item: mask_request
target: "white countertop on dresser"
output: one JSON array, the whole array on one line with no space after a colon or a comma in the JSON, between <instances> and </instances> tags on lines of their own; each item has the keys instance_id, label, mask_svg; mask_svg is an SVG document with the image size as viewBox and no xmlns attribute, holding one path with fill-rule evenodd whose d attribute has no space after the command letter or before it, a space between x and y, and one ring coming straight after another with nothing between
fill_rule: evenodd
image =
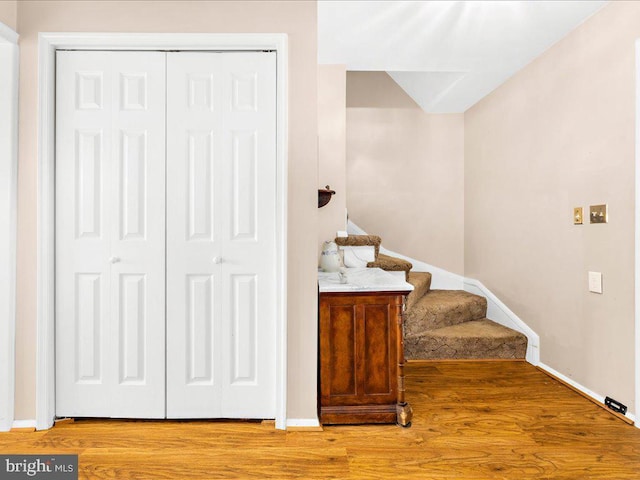
<instances>
[{"instance_id":1,"label":"white countertop on dresser","mask_svg":"<svg viewBox=\"0 0 640 480\"><path fill-rule=\"evenodd\" d=\"M361 268L350 268L344 269L347 281L346 283L341 283L339 272L318 272L319 293L357 292L413 291L414 286L398 277L378 268L371 268L363 267Z\"/></svg>"}]
</instances>

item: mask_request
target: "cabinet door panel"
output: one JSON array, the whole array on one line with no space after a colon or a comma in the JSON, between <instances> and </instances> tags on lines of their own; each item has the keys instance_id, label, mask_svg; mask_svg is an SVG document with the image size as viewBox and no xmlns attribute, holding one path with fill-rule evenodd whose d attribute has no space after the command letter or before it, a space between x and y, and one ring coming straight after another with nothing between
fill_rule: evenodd
<instances>
[{"instance_id":1,"label":"cabinet door panel","mask_svg":"<svg viewBox=\"0 0 640 480\"><path fill-rule=\"evenodd\" d=\"M356 396L357 392L356 333L357 328L356 305L329 306L329 323L328 328L331 345L328 356L327 363L328 383L329 393L332 398L339 397ZM346 401L352 401L349 399L342 399Z\"/></svg>"},{"instance_id":2,"label":"cabinet door panel","mask_svg":"<svg viewBox=\"0 0 640 480\"><path fill-rule=\"evenodd\" d=\"M396 356L395 335L396 326L392 324L393 320L390 315L388 303L378 305L367 305L363 307L364 311L362 326L363 330L362 335L363 339L362 386L363 393L372 401L375 396L375 402L384 403L395 398L395 391L394 386L395 382L394 373L396 369L395 360Z\"/></svg>"}]
</instances>

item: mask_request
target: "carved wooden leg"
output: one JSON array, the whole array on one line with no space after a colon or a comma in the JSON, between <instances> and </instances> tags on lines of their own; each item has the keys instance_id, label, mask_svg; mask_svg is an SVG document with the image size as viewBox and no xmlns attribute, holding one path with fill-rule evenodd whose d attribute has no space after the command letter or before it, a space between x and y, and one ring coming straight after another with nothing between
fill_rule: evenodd
<instances>
[{"instance_id":1,"label":"carved wooden leg","mask_svg":"<svg viewBox=\"0 0 640 480\"><path fill-rule=\"evenodd\" d=\"M405 400L404 354L404 334L403 330L404 320L404 313L405 307L404 302L405 298L403 295L401 309L398 313L398 328L399 332L398 337L398 372L398 401L396 407L396 414L397 424L403 427L410 427L413 413L410 405Z\"/></svg>"},{"instance_id":2,"label":"carved wooden leg","mask_svg":"<svg viewBox=\"0 0 640 480\"><path fill-rule=\"evenodd\" d=\"M412 407L407 403L405 402L401 404L397 404L396 408L397 420L397 424L403 427L407 428L411 426L411 422L413 414Z\"/></svg>"}]
</instances>

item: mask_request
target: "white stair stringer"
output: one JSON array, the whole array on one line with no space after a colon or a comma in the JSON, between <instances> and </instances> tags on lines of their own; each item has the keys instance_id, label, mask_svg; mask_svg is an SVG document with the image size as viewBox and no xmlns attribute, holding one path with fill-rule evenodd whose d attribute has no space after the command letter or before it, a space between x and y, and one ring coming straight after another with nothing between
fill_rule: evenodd
<instances>
[{"instance_id":1,"label":"white stair stringer","mask_svg":"<svg viewBox=\"0 0 640 480\"><path fill-rule=\"evenodd\" d=\"M387 249L380 245L380 253L406 260L413 264L412 272L430 272L432 276L431 288L437 290L462 290L487 298L487 317L496 323L512 329L525 335L528 340L527 344L526 361L537 367L540 362L540 347L539 335L534 331L487 288L479 281L471 278L467 278ZM347 232L351 235L366 235L367 233L350 220L347 221Z\"/></svg>"},{"instance_id":2,"label":"white stair stringer","mask_svg":"<svg viewBox=\"0 0 640 480\"><path fill-rule=\"evenodd\" d=\"M479 280L464 277L464 290L471 293L484 297L487 301L487 318L490 318L494 322L524 334L528 338L526 356L526 361L537 367L540 362L539 335L535 332L487 288Z\"/></svg>"}]
</instances>

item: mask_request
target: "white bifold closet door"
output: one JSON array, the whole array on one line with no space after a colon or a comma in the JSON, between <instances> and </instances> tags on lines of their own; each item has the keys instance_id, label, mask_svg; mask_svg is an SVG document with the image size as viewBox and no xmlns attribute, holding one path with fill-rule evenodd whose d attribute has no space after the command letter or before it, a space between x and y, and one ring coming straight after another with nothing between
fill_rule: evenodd
<instances>
[{"instance_id":1,"label":"white bifold closet door","mask_svg":"<svg viewBox=\"0 0 640 480\"><path fill-rule=\"evenodd\" d=\"M165 62L165 54L158 52L57 52L56 160L56 411L58 416L89 416L159 418L165 417Z\"/></svg>"},{"instance_id":2,"label":"white bifold closet door","mask_svg":"<svg viewBox=\"0 0 640 480\"><path fill-rule=\"evenodd\" d=\"M214 417L271 418L275 417L275 272L276 220L275 216L276 152L275 53L184 53L168 53L167 98L167 414L170 418Z\"/></svg>"},{"instance_id":3,"label":"white bifold closet door","mask_svg":"<svg viewBox=\"0 0 640 480\"><path fill-rule=\"evenodd\" d=\"M62 416L153 418L271 418L275 417L276 175L276 53L262 52L92 52L59 52L57 61L56 162L56 414Z\"/></svg>"}]
</instances>

